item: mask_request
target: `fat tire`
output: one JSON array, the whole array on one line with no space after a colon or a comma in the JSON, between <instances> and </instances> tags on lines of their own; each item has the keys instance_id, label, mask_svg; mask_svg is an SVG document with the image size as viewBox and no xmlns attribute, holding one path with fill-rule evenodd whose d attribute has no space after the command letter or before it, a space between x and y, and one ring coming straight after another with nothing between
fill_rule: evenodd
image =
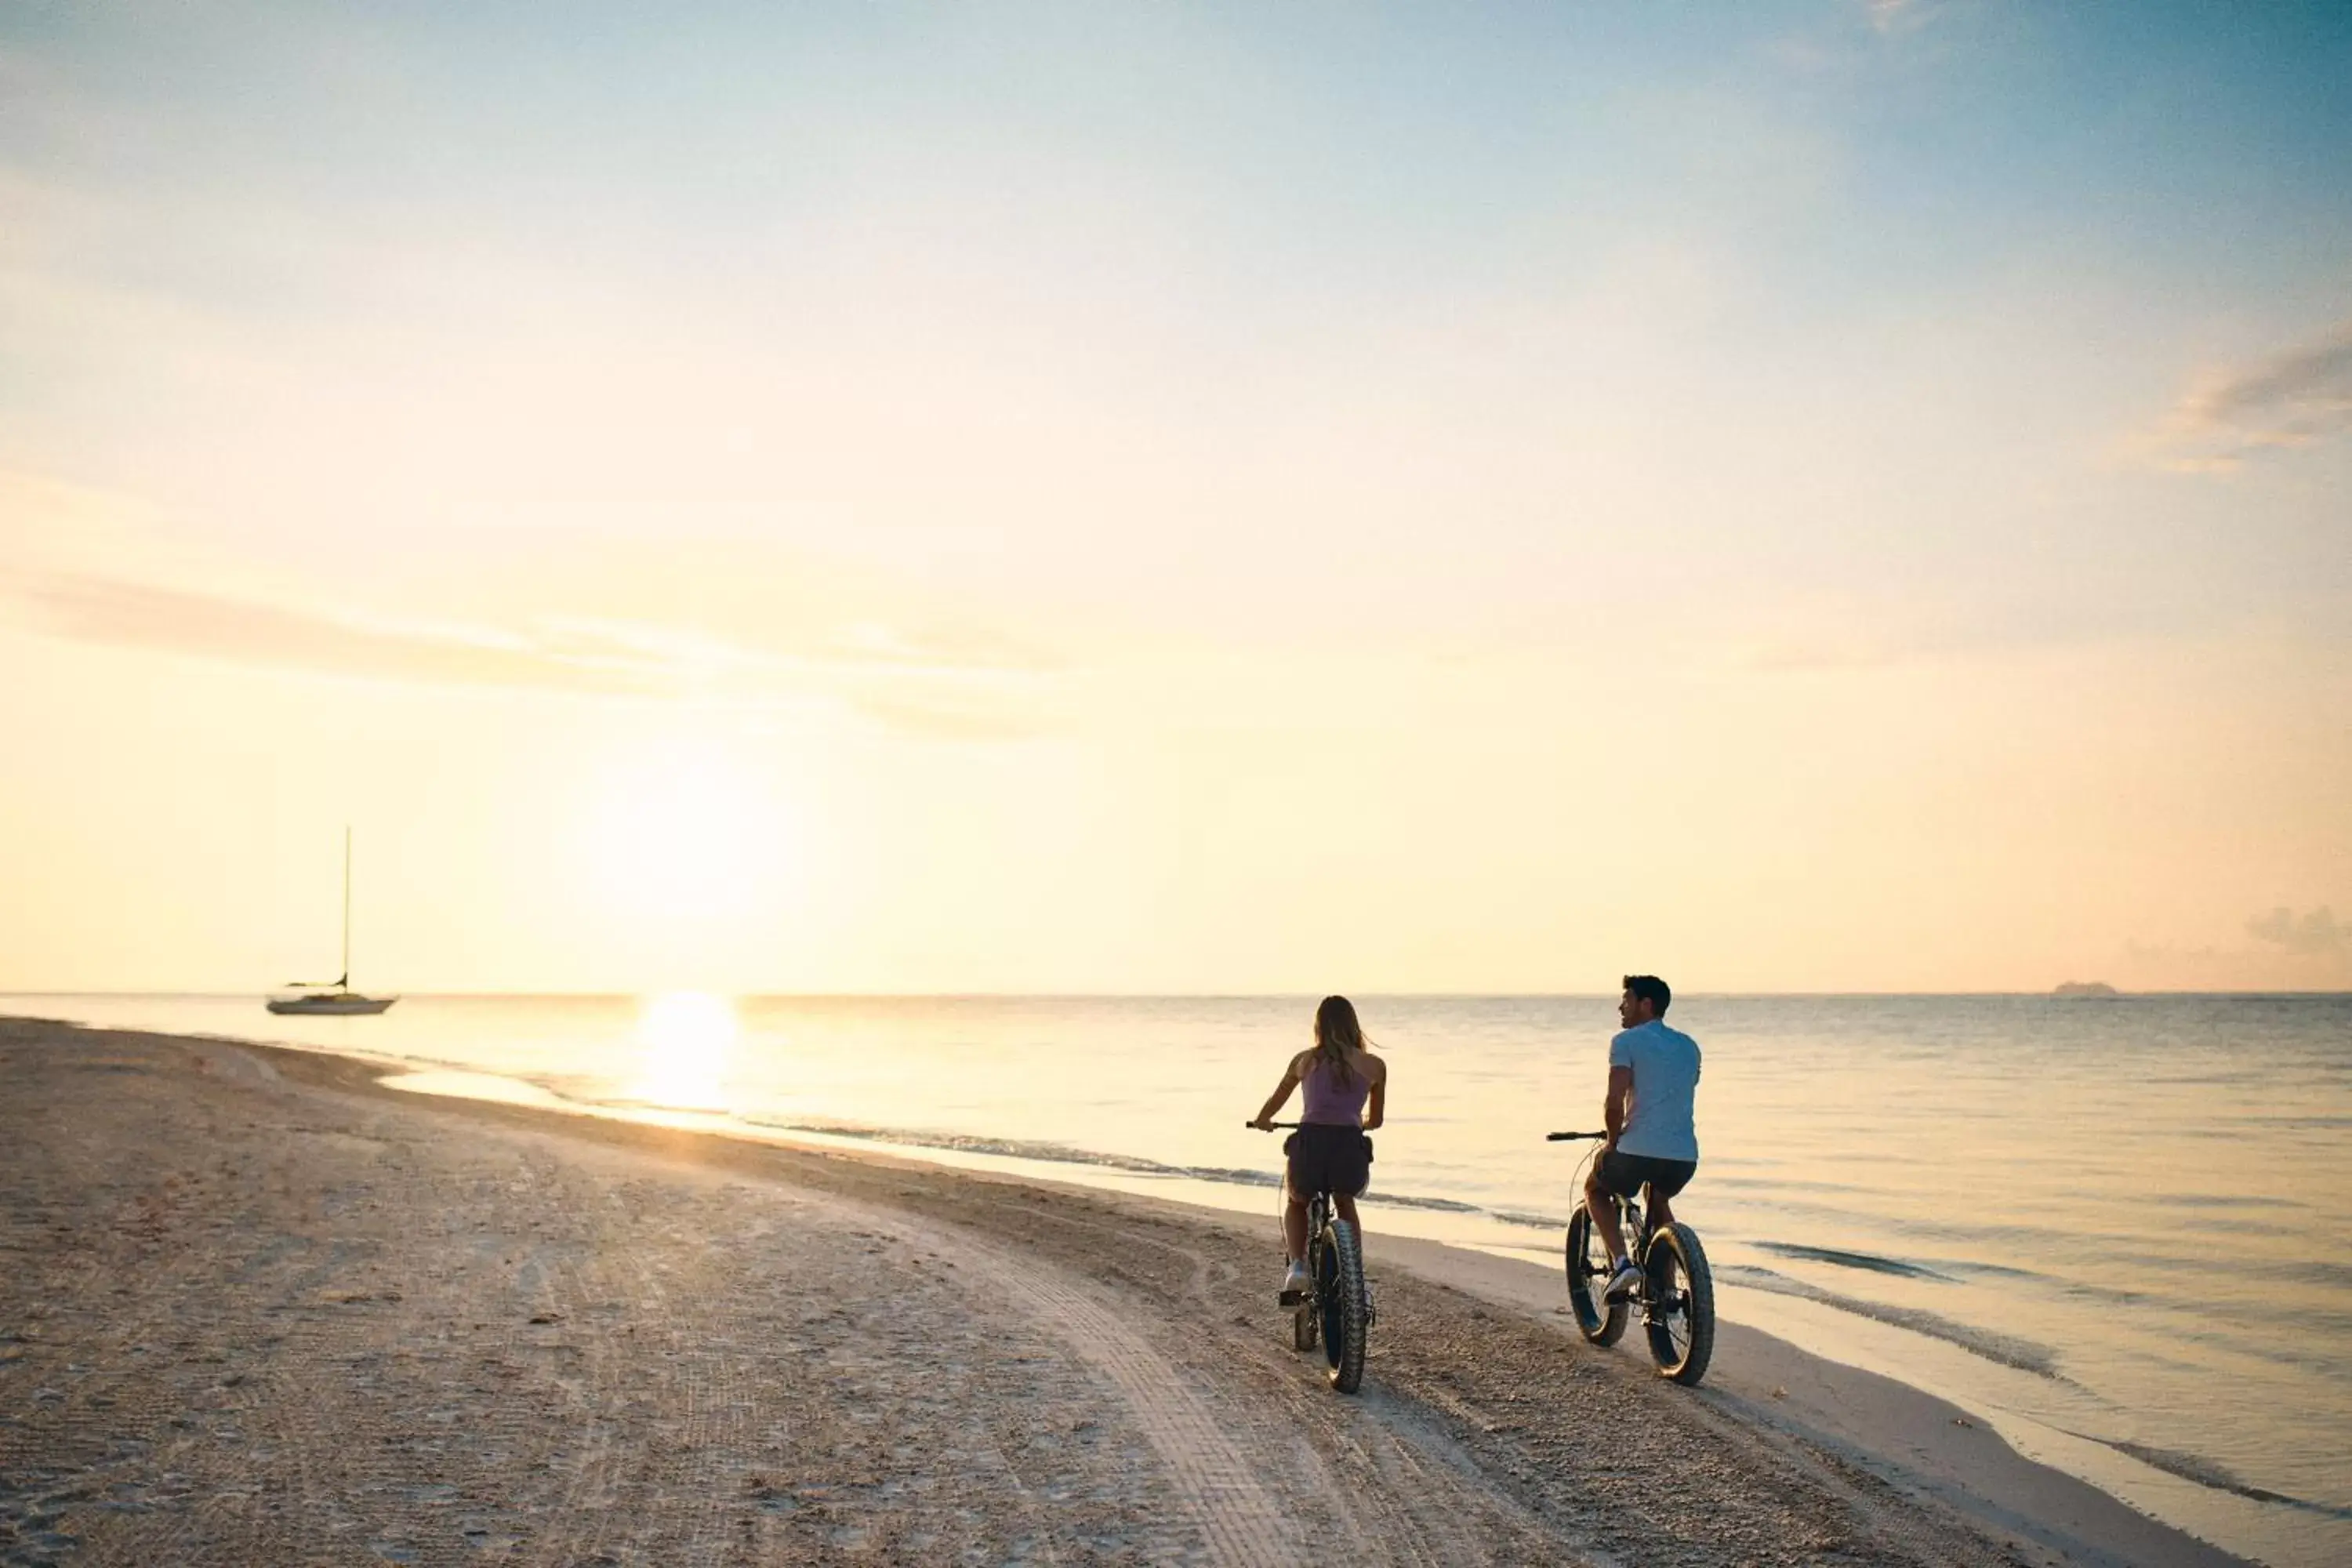
<instances>
[{"instance_id":1,"label":"fat tire","mask_svg":"<svg viewBox=\"0 0 2352 1568\"><path fill-rule=\"evenodd\" d=\"M1624 1333L1630 1317L1626 1301L1603 1301L1600 1282L1603 1286L1609 1271L1605 1262L1595 1271L1590 1260L1593 1227L1588 1207L1580 1203L1570 1221L1563 1250L1568 1295L1573 1317L1585 1340L1601 1348L1615 1344Z\"/></svg>"},{"instance_id":2,"label":"fat tire","mask_svg":"<svg viewBox=\"0 0 2352 1568\"><path fill-rule=\"evenodd\" d=\"M1368 1296L1365 1288L1360 1240L1354 1226L1337 1217L1330 1221L1325 1234L1334 1276L1325 1307L1323 1326L1330 1384L1338 1393L1353 1394L1360 1385L1366 1349Z\"/></svg>"},{"instance_id":3,"label":"fat tire","mask_svg":"<svg viewBox=\"0 0 2352 1568\"><path fill-rule=\"evenodd\" d=\"M1684 1386L1696 1386L1702 1380L1711 1361L1715 1327L1711 1271L1698 1236L1686 1226L1677 1222L1654 1234L1645 1255L1651 1261L1651 1280L1658 1279L1657 1263L1663 1256L1686 1291L1687 1342L1678 1346L1667 1323L1653 1319L1645 1326L1652 1353L1661 1374Z\"/></svg>"}]
</instances>

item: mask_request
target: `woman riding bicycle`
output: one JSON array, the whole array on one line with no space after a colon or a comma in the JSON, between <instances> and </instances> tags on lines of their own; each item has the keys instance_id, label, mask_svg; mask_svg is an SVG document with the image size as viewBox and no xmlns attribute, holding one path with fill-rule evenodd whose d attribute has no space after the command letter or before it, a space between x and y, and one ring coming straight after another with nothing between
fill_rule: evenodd
<instances>
[{"instance_id":1,"label":"woman riding bicycle","mask_svg":"<svg viewBox=\"0 0 2352 1568\"><path fill-rule=\"evenodd\" d=\"M1387 1070L1385 1062L1368 1048L1355 1009L1346 997L1332 995L1322 1000L1315 1019L1315 1047L1293 1057L1276 1089L1251 1125L1267 1131L1295 1088L1304 1087L1301 1125L1285 1145L1288 1158L1285 1184L1286 1293L1307 1287L1307 1205L1317 1191L1331 1194L1339 1217L1360 1233L1354 1199L1368 1184L1372 1150L1366 1133L1382 1125Z\"/></svg>"}]
</instances>

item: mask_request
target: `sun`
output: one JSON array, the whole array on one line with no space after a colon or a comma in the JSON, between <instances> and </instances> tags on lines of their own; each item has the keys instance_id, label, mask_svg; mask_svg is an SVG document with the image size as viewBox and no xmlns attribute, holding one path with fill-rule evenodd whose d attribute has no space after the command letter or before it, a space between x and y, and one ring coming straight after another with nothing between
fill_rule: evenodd
<instances>
[{"instance_id":1,"label":"sun","mask_svg":"<svg viewBox=\"0 0 2352 1568\"><path fill-rule=\"evenodd\" d=\"M727 1000L704 992L670 992L643 1000L635 1032L641 1069L633 1098L667 1109L710 1110L727 1110L725 1089L730 1061L740 1029L734 1009Z\"/></svg>"}]
</instances>

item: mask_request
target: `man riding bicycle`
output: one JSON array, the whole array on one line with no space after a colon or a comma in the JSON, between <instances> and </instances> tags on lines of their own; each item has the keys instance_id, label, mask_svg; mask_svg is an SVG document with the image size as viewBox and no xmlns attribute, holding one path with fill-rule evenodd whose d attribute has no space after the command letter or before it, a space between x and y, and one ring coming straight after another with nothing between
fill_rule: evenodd
<instances>
[{"instance_id":1,"label":"man riding bicycle","mask_svg":"<svg viewBox=\"0 0 2352 1568\"><path fill-rule=\"evenodd\" d=\"M1634 1199L1644 1182L1650 1188L1649 1223L1654 1230L1672 1223L1671 1198L1686 1185L1696 1169L1698 1151L1695 1131L1695 1091L1700 1074L1700 1051L1695 1040L1662 1022L1671 1002L1671 988L1655 975L1625 975L1619 1007L1622 1030L1612 1038L1604 1120L1608 1137L1585 1184L1588 1210L1613 1263L1604 1299L1622 1300L1639 1286L1642 1272L1630 1257L1612 1194Z\"/></svg>"}]
</instances>

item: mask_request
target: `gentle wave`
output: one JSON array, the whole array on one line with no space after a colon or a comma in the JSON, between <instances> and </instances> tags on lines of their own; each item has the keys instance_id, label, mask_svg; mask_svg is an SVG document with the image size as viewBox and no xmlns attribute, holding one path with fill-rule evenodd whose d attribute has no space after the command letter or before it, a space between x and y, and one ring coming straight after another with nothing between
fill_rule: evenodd
<instances>
[{"instance_id":1,"label":"gentle wave","mask_svg":"<svg viewBox=\"0 0 2352 1568\"><path fill-rule=\"evenodd\" d=\"M2352 1521L2352 1507L2324 1503L2248 1484L2225 1467L2198 1456L2126 1441L2104 1438L2072 1431L2068 1435L2096 1442L2172 1476L2208 1489L2262 1502L2276 1503L2331 1518Z\"/></svg>"},{"instance_id":2,"label":"gentle wave","mask_svg":"<svg viewBox=\"0 0 2352 1568\"><path fill-rule=\"evenodd\" d=\"M2057 1352L2051 1347L1959 1322L1937 1313L1864 1300L1826 1289L1763 1267L1724 1263L1714 1269L1717 1279L1744 1287L1798 1298L1943 1341L1986 1360L2061 1382L2068 1381L2057 1370Z\"/></svg>"},{"instance_id":3,"label":"gentle wave","mask_svg":"<svg viewBox=\"0 0 2352 1568\"><path fill-rule=\"evenodd\" d=\"M1937 1258L1931 1261L1934 1268L1956 1276L1979 1277L2047 1282L2053 1277L2042 1271L1980 1260Z\"/></svg>"},{"instance_id":4,"label":"gentle wave","mask_svg":"<svg viewBox=\"0 0 2352 1568\"><path fill-rule=\"evenodd\" d=\"M1840 1194L1864 1194L1873 1189L1853 1184L1781 1177L1747 1177L1719 1173L1710 1167L1709 1185L1730 1189L1750 1189L1779 1195L1793 1192ZM1736 1167L1756 1168L1766 1162L1722 1159L1714 1161L1715 1164Z\"/></svg>"},{"instance_id":5,"label":"gentle wave","mask_svg":"<svg viewBox=\"0 0 2352 1568\"><path fill-rule=\"evenodd\" d=\"M1787 1257L1877 1273L1956 1283L1951 1277L1930 1268L1879 1255L1799 1244L1766 1240L1754 1243L1759 1249Z\"/></svg>"},{"instance_id":6,"label":"gentle wave","mask_svg":"<svg viewBox=\"0 0 2352 1568\"><path fill-rule=\"evenodd\" d=\"M2147 1201L2156 1205L2168 1206L2231 1209L2272 1208L2293 1210L2308 1209L2311 1205L2296 1200L2265 1195L2215 1194L2159 1194Z\"/></svg>"},{"instance_id":7,"label":"gentle wave","mask_svg":"<svg viewBox=\"0 0 2352 1568\"><path fill-rule=\"evenodd\" d=\"M1120 1171L1131 1173L1268 1188L1281 1185L1281 1173L1265 1170L1180 1165L1143 1157L1086 1150L1061 1143L855 1124L743 1116L737 1120L772 1131L823 1135L904 1147L921 1148ZM1467 1215L1485 1215L1514 1224L1552 1226L1557 1223L1538 1216L1507 1216L1458 1199L1372 1191L1363 1194L1368 1204Z\"/></svg>"},{"instance_id":8,"label":"gentle wave","mask_svg":"<svg viewBox=\"0 0 2352 1568\"><path fill-rule=\"evenodd\" d=\"M1565 1217L1497 1209L1486 1211L1492 1217L1505 1224L1538 1229L1564 1231L1569 1222Z\"/></svg>"},{"instance_id":9,"label":"gentle wave","mask_svg":"<svg viewBox=\"0 0 2352 1568\"><path fill-rule=\"evenodd\" d=\"M1280 1185L1279 1174L1264 1170L1184 1166L1142 1157L1080 1149L1062 1143L819 1121L740 1116L744 1123L778 1131L822 1135L878 1143L1115 1170L1132 1173L1195 1179L1234 1184L1271 1187Z\"/></svg>"}]
</instances>

